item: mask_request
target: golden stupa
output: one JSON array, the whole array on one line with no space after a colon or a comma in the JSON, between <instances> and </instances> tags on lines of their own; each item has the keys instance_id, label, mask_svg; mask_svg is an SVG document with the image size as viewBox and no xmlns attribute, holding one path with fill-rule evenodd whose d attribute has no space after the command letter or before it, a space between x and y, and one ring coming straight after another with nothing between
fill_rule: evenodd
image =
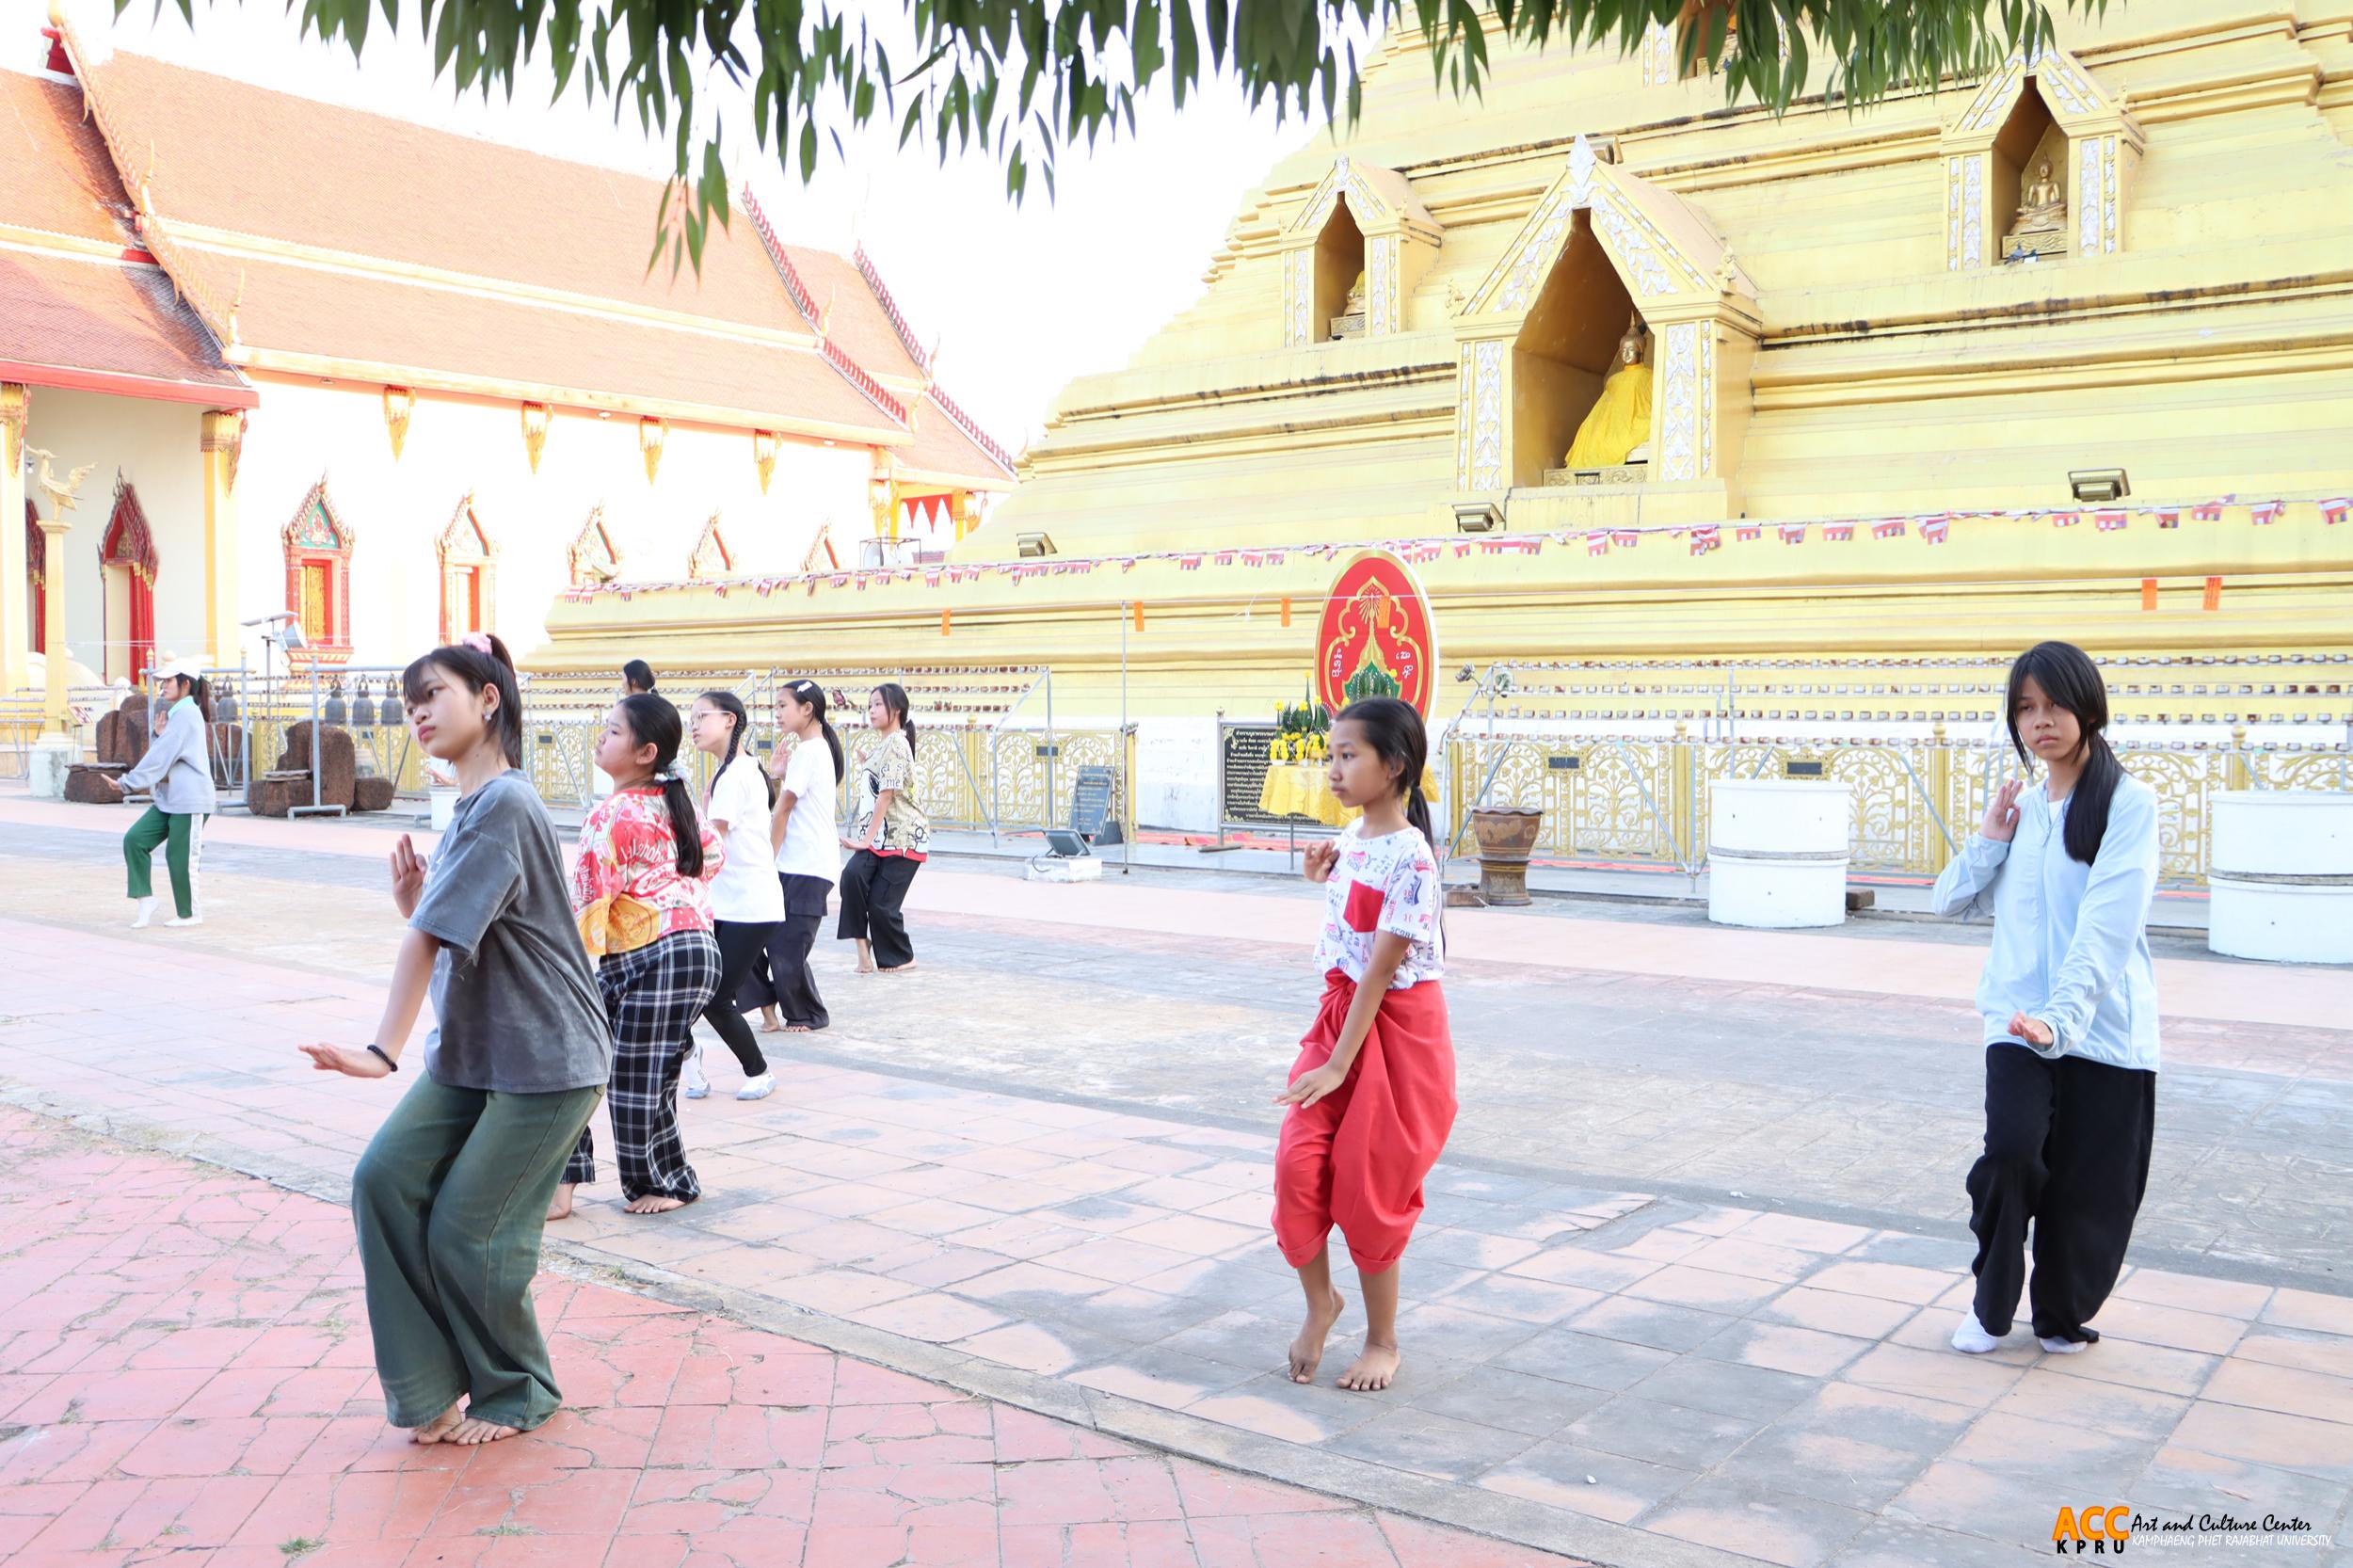
<instances>
[{"instance_id":1,"label":"golden stupa","mask_svg":"<svg viewBox=\"0 0 2353 1568\"><path fill-rule=\"evenodd\" d=\"M1465 697L1453 669L1497 660L1987 657L2062 635L2107 656L2221 650L2344 653L2353 643L2353 39L2343 23L2261 24L2195 0L2134 0L2096 20L2064 19L2046 52L1854 114L1813 91L1785 116L1728 105L1720 78L1679 79L1663 33L1637 51L1495 48L1483 102L1460 104L1436 85L1417 29L1391 38L1366 74L1361 122L1283 161L1243 200L1199 296L1120 370L1071 382L1022 464L1019 490L938 563L742 584L607 584L555 606L542 668L606 671L630 655L685 668L1050 667L1063 723L1225 712L1258 716L1299 695L1323 596L1357 546L1385 544L1413 565L1435 607L1442 716ZM1649 437L1618 463L1564 466L1634 322L1653 384ZM2096 471L2123 471L2129 492L2107 501Z\"/></svg>"}]
</instances>

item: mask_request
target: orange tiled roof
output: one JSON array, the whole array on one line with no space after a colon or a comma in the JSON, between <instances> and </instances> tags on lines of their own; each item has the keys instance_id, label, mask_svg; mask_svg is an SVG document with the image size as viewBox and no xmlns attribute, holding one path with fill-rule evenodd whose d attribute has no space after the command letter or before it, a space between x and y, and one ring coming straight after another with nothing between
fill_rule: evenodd
<instances>
[{"instance_id":1,"label":"orange tiled roof","mask_svg":"<svg viewBox=\"0 0 2353 1568\"><path fill-rule=\"evenodd\" d=\"M251 407L257 400L241 377L222 361L218 346L161 269L143 255L127 225L128 203L100 136L82 118L82 94L67 83L0 70L0 378L228 407Z\"/></svg>"},{"instance_id":2,"label":"orange tiled roof","mask_svg":"<svg viewBox=\"0 0 2353 1568\"><path fill-rule=\"evenodd\" d=\"M862 441L895 450L917 440L901 417L921 380L853 262L804 247L786 249L820 296L837 300L829 350L784 284L776 263L740 209L731 231L713 231L699 270L645 267L664 184L306 99L121 52L93 62L72 55L118 169L139 186L149 215L144 232L239 363L653 412ZM973 480L1000 480L1000 468L977 449L965 458ZM465 191L496 192L494 205L450 199Z\"/></svg>"}]
</instances>

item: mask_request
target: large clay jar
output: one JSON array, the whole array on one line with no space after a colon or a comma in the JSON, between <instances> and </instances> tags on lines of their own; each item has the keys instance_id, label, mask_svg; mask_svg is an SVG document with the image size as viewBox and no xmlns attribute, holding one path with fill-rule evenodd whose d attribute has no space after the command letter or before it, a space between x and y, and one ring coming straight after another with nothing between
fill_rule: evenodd
<instances>
[{"instance_id":1,"label":"large clay jar","mask_svg":"<svg viewBox=\"0 0 2353 1568\"><path fill-rule=\"evenodd\" d=\"M1527 868L1542 831L1543 812L1535 808L1485 807L1471 812L1471 825L1481 865L1481 896L1488 905L1526 905L1531 902L1527 887Z\"/></svg>"}]
</instances>

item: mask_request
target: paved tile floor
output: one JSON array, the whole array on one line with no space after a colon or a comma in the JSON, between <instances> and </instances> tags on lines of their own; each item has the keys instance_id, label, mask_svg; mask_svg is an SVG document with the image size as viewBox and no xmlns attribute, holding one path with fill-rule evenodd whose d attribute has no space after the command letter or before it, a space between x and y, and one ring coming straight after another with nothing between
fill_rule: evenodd
<instances>
[{"instance_id":1,"label":"paved tile floor","mask_svg":"<svg viewBox=\"0 0 2353 1568\"><path fill-rule=\"evenodd\" d=\"M484 1448L419 1448L382 1424L347 1214L330 1204L238 1175L82 1134L22 1112L0 1111L0 1199L10 1215L0 1290L0 1560L18 1568L142 1563L242 1568L563 1564L995 1568L1077 1564L1286 1568L1315 1562L1438 1568L1529 1568L1561 1560L1169 1455L829 1352L817 1346L589 1282L543 1275L536 1293L568 1402L539 1432Z\"/></svg>"},{"instance_id":2,"label":"paved tile floor","mask_svg":"<svg viewBox=\"0 0 2353 1568\"><path fill-rule=\"evenodd\" d=\"M1943 1348L1965 1298L1965 1251L1950 1228L1787 1201L1767 1130L1726 1166L1726 1194L1571 1179L1533 1160L1442 1165L1406 1276L1408 1367L1390 1397L1297 1388L1275 1375L1297 1289L1265 1238L1271 1122L1206 1115L1154 1088L1172 1076L1239 1092L1215 1030L1268 1031L1249 994L1273 973L1187 931L1154 931L1149 891L1088 928L935 909L924 972L842 992L834 1033L787 1056L786 1091L755 1105L728 1098L736 1071L717 1055L718 1096L688 1108L689 1144L711 1197L659 1223L625 1219L597 1189L555 1246L666 1298L1135 1440L1615 1564L1977 1562L2046 1552L2057 1508L2087 1485L2144 1511L2291 1515L2341 1538L2353 1480L2353 1304L2330 1272L2281 1248L2243 1272L2208 1249L2179 1269L2137 1265L2099 1321L2107 1342L2083 1357L2045 1358L2026 1339L1982 1362ZM374 882L324 856L317 884L256 876L221 884L237 917L178 942L0 920L17 966L0 1010L0 1079L10 1097L333 1195L392 1091L317 1079L290 1058L293 1041L373 1027L373 968L315 963L384 939ZM2304 1094L2314 1109L2272 1127L2289 1192L2299 1170L2312 1206L2267 1234L2336 1224L2346 1148L2319 1098L2343 1087L2347 1037L2306 1021L2189 1036L2215 1091L2279 1117ZM1749 980L1736 1003L1691 987L1653 1000L1666 1054L1785 1011L1929 1005ZM1625 1134L1703 1144L1719 1127L1679 1102L1679 1073L1663 1063ZM1084 1009L985 1008L1009 950L1027 984L1087 984ZM2160 1183L2150 1206L2227 1234L2233 1189ZM2266 1543L2265 1562L2345 1561L2345 1547ZM1464 992L1509 992L1502 966L1463 964ZM1558 1110L1587 1081L1572 1065L1535 1097ZM1903 970L1925 946L1878 939L1881 964ZM1790 1059L1785 1024L1754 1064L1759 1079ZM936 867L934 898L978 898ZM1189 1014L1168 1005L1170 985L1194 989Z\"/></svg>"}]
</instances>

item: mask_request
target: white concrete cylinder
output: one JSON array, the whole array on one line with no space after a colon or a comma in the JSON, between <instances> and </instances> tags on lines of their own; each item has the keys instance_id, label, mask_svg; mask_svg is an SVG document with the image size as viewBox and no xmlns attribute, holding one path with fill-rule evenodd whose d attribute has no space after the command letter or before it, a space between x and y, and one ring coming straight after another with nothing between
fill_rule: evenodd
<instances>
[{"instance_id":1,"label":"white concrete cylinder","mask_svg":"<svg viewBox=\"0 0 2353 1568\"><path fill-rule=\"evenodd\" d=\"M450 826L460 792L456 786L432 785L428 790L430 826L435 832L446 832Z\"/></svg>"},{"instance_id":2,"label":"white concrete cylinder","mask_svg":"<svg viewBox=\"0 0 2353 1568\"><path fill-rule=\"evenodd\" d=\"M2283 962L2353 964L2353 792L2233 791L2213 794L2209 864L2209 948L2219 954Z\"/></svg>"},{"instance_id":3,"label":"white concrete cylinder","mask_svg":"<svg viewBox=\"0 0 2353 1568\"><path fill-rule=\"evenodd\" d=\"M1710 783L1709 920L1715 923L1755 928L1831 927L1843 923L1851 833L1851 794L1847 783L1779 779L1718 779Z\"/></svg>"}]
</instances>

